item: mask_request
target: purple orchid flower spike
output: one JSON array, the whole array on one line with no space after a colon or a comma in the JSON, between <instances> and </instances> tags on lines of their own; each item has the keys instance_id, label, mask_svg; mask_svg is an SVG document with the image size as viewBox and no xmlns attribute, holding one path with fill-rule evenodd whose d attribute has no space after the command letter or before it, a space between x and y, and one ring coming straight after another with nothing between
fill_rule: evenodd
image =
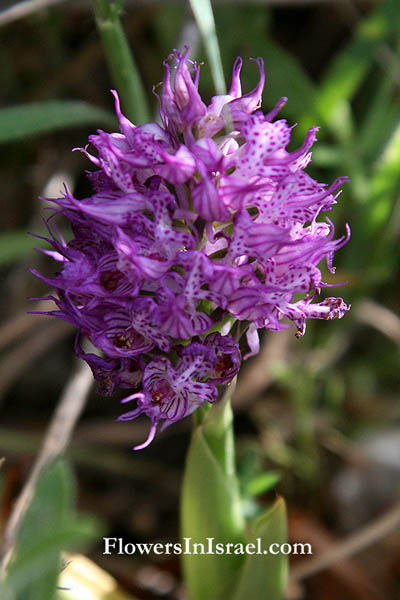
<instances>
[{"instance_id":1,"label":"purple orchid flower spike","mask_svg":"<svg viewBox=\"0 0 400 600\"><path fill-rule=\"evenodd\" d=\"M336 204L345 178L338 178L329 188L306 173L318 127L310 128L301 147L288 152L293 127L282 119L274 120L287 99L282 97L266 115L260 111L265 78L262 58L254 59L260 75L256 88L243 95L240 76L243 62L239 57L233 65L232 82L228 94L213 97L208 106L199 93L200 66L188 59L188 47L182 54L176 49L164 63L164 79L160 102L161 125L149 123L136 127L122 114L117 93L113 91L120 133L97 132L88 139L95 150L81 149L97 170L87 174L96 191L90 196L79 201L67 188L60 198L50 200L71 224L72 238L68 243L52 232L51 219L46 224L52 249L44 252L56 260L59 269L52 278L33 272L56 290L55 309L46 313L75 324L81 337L88 337L99 353L84 352L76 341L76 354L89 364L102 392L110 396L119 388L135 390L122 402L137 402L134 408L118 418L126 422L145 414L152 424L146 441L134 447L138 450L148 446L160 430L192 413L200 406L215 403L220 386L229 384L239 371L241 362L259 351L259 329L279 331L295 325L297 338L305 334L307 319L341 319L349 309L341 298L327 297L315 301L325 287L319 265L324 260L333 274L333 253L347 243L350 233L335 240L332 222L322 216Z\"/></svg>"}]
</instances>

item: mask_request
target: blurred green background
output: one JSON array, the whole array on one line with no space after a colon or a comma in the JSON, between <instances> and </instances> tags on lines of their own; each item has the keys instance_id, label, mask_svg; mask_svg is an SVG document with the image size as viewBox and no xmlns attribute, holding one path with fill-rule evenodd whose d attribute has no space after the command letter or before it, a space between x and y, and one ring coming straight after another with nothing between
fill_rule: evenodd
<instances>
[{"instance_id":1,"label":"blurred green background","mask_svg":"<svg viewBox=\"0 0 400 600\"><path fill-rule=\"evenodd\" d=\"M330 216L340 237L349 222L353 238L335 257L336 275L325 274L326 282L348 282L345 287L327 291L327 295L342 295L353 308L341 321L309 323L306 337L296 341L294 331L264 334L260 355L245 363L234 401L238 460L247 514L271 501L276 490L288 500L290 540L312 542L315 554L329 552L346 535L358 531L400 501L400 401L399 386L400 309L400 2L396 0L369 1L282 0L214 2L214 11L226 80L237 55L244 57L242 80L245 92L255 86L259 73L249 57L263 56L268 77L262 107L266 113L282 95L290 99L279 116L294 124L293 149L301 144L308 126L321 126L308 172L319 181L330 183L340 174L351 177ZM57 2L21 18L9 18L12 2L0 7L0 222L1 315L0 334L0 455L7 459L1 470L0 527L4 528L14 500L24 482L57 401L74 368L73 331L67 325L25 312L33 309L26 297L48 294L48 290L26 270L29 266L51 273L53 268L47 258L31 250L41 243L26 232L44 233L42 196L57 196L65 180L79 197L91 192L83 173L89 166L84 156L69 150L86 144L87 136L98 127L110 131L115 127L110 79L89 2ZM101 397L93 391L66 453L76 475L78 511L97 516L99 521L58 511L51 529L69 519L65 538L47 547L47 552L68 547L79 548L117 579L126 592L144 600L182 598L178 561L172 557L102 556L101 535L122 537L129 541L177 541L178 498L184 460L190 433L190 419L169 428L146 452L134 454L130 447L144 436L146 423L113 423L120 411L118 400ZM155 116L158 102L151 90L162 78L162 61L172 49L188 41L197 60L203 61L200 89L207 101L213 94L212 76L187 2L126 1L122 19ZM400 597L400 531L398 527L353 557L345 558L315 575L293 582L288 591L290 600L376 600ZM32 588L33 574L40 564L33 548L18 598L47 599ZM58 487L45 482L49 499L64 485L63 505L72 502L70 467L64 465L52 476L61 478ZM93 598L118 598L117 592L101 596ZM262 492L256 503L251 497Z\"/></svg>"}]
</instances>

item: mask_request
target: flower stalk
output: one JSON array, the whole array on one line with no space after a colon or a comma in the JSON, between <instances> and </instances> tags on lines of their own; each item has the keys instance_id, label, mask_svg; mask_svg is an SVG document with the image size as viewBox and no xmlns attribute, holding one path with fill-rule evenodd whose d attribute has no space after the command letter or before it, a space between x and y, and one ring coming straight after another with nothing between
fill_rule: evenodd
<instances>
[{"instance_id":1,"label":"flower stalk","mask_svg":"<svg viewBox=\"0 0 400 600\"><path fill-rule=\"evenodd\" d=\"M220 95L226 94L226 85L223 70L220 51L212 7L211 0L190 0L190 4L199 30L201 34L203 42L210 64L211 72L216 92Z\"/></svg>"},{"instance_id":2,"label":"flower stalk","mask_svg":"<svg viewBox=\"0 0 400 600\"><path fill-rule=\"evenodd\" d=\"M149 121L150 117L146 96L140 74L132 54L119 17L120 11L120 2L113 3L108 0L92 0L98 29L101 39L112 80L121 97L122 104L127 115L132 121L138 125Z\"/></svg>"},{"instance_id":3,"label":"flower stalk","mask_svg":"<svg viewBox=\"0 0 400 600\"><path fill-rule=\"evenodd\" d=\"M190 538L192 544L202 544L205 550L208 546L208 540L212 538L214 543L244 544L244 523L235 466L231 400L235 385L231 383L220 402L216 404L205 414L202 424L194 429L187 459L181 497L181 538ZM244 557L237 554L218 555L217 561L212 554L183 554L182 563L189 600L201 600L207 598L218 600L231 597Z\"/></svg>"}]
</instances>

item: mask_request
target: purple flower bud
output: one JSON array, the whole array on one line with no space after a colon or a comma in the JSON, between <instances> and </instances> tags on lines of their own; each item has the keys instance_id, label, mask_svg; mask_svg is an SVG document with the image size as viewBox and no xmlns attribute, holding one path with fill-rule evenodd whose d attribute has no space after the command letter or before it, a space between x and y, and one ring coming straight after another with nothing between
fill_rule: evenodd
<instances>
[{"instance_id":1,"label":"purple flower bud","mask_svg":"<svg viewBox=\"0 0 400 600\"><path fill-rule=\"evenodd\" d=\"M167 58L176 62L176 67L173 65L172 84L171 81L171 70L170 65L166 60L164 63L165 73L163 87L160 104L160 113L165 127L176 139L179 132L186 132L205 114L207 109L198 91L200 68L197 64L187 60L188 50L187 46L183 55L176 50Z\"/></svg>"}]
</instances>

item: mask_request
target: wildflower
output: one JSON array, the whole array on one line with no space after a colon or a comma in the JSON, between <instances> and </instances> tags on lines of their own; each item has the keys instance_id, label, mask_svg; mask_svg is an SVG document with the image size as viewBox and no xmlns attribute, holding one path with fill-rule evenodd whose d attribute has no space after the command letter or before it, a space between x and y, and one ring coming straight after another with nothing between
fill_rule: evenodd
<instances>
[{"instance_id":1,"label":"wildflower","mask_svg":"<svg viewBox=\"0 0 400 600\"><path fill-rule=\"evenodd\" d=\"M260 76L256 88L243 96L240 82L241 58L234 63L231 87L227 95L213 97L208 107L198 92L200 67L187 59L187 48L183 55L176 51L164 62L165 74L160 101L161 125L150 123L136 127L121 113L118 95L113 91L121 133L98 132L88 138L95 151L80 149L98 169L88 175L95 189L93 196L78 201L67 188L61 198L51 200L70 222L74 238L67 243L49 228L52 251L45 251L60 263L61 269L52 279L35 273L58 291L54 300L58 309L48 313L73 323L78 329L78 337L87 337L103 355L84 353L77 341L75 352L89 364L102 392L111 395L117 388L137 388L123 402L136 401L136 407L119 418L128 421L145 413L152 423L148 439L135 449L146 447L153 439L160 422L163 428L218 398L218 386L229 383L238 372L242 359L259 352L258 328L278 331L295 324L298 337L304 335L308 318L329 320L342 317L349 309L340 297L314 302L324 285L318 264L325 259L331 272L334 252L347 242L349 233L335 240L333 225L328 219L318 220L335 205L345 178L339 178L329 187L314 180L304 171L311 160L310 148L316 140L317 127L310 129L301 148L287 152L292 129L284 119L274 120L287 98L282 98L271 112L264 115L260 109L265 76L262 58L255 60Z\"/></svg>"}]
</instances>

